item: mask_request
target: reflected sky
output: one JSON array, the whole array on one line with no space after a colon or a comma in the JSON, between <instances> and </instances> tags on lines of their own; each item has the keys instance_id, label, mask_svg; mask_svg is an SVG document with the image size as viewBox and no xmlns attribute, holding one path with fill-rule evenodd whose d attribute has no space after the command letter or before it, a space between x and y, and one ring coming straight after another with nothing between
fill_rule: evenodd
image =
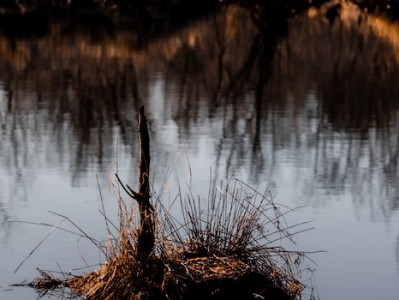
<instances>
[{"instance_id":1,"label":"reflected sky","mask_svg":"<svg viewBox=\"0 0 399 300\"><path fill-rule=\"evenodd\" d=\"M331 23L325 18L323 9L311 10L289 22L287 32L278 28L281 36L270 35L272 28L260 27L245 9L232 5L223 12L192 24L178 32L135 45L131 32L121 29L92 40L89 31L70 30L67 34L62 23L55 24L46 36L39 39L20 39L11 47L7 37L0 38L0 221L19 220L56 223L58 219L47 211L52 210L72 217L99 240L107 235L99 212L100 205L96 174L104 192L109 190L108 179L117 168L124 181L134 184L137 152L136 111L140 104L145 104L150 128L154 191L166 188L165 197L172 199L177 192L177 184L188 185L192 171L195 193L206 197L210 178L223 178L232 175L260 189L269 188L278 202L293 207L302 206L289 222L313 220L314 230L298 237L298 246L308 250L327 250L313 258L319 265L314 279L321 299L353 298L358 299L394 298L398 293L398 214L399 203L398 166L399 132L398 111L399 87L396 83L399 73L397 53L399 30L397 25L378 17L366 16L351 6L345 7L340 18ZM55 234L15 277L12 271L46 233L46 229L20 224L0 224L1 256L9 258L1 261L0 296L9 299L29 299L18 291L7 292L7 284L33 278L35 267L58 269L57 261L68 270L82 265L81 253L93 263L99 262L99 253L86 245L78 250L76 238ZM117 216L112 192L107 192L106 203L109 215Z\"/></svg>"}]
</instances>

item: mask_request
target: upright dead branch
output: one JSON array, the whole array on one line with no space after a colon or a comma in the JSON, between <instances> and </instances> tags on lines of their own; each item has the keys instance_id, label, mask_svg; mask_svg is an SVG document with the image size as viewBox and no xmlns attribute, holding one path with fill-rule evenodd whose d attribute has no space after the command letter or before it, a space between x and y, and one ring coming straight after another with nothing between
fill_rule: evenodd
<instances>
[{"instance_id":1,"label":"upright dead branch","mask_svg":"<svg viewBox=\"0 0 399 300\"><path fill-rule=\"evenodd\" d=\"M148 129L146 117L144 114L144 106L141 106L139 112L138 123L140 155L139 160L139 174L138 193L134 193L134 197L137 201L139 205L140 220L140 224L137 247L139 256L143 258L149 257L153 249L155 240L154 233L154 227L153 210L149 200L150 200L150 187L149 183L150 161L150 146Z\"/></svg>"},{"instance_id":2,"label":"upright dead branch","mask_svg":"<svg viewBox=\"0 0 399 300\"><path fill-rule=\"evenodd\" d=\"M139 173L138 192L131 189L128 185L124 185L117 174L115 174L122 187L128 195L137 201L139 206L140 224L138 232L137 249L137 253L140 259L144 260L150 256L155 244L155 236L154 232L155 228L154 217L154 210L150 202L150 187L149 183L150 161L150 146L148 129L146 117L144 114L144 106L141 106L139 111L138 118L139 146L140 155L139 156Z\"/></svg>"}]
</instances>

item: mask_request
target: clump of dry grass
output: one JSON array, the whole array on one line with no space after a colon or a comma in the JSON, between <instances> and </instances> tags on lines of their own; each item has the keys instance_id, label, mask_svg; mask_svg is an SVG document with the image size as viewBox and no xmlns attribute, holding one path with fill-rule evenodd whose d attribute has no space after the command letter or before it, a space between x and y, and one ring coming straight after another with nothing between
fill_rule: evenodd
<instances>
[{"instance_id":1,"label":"clump of dry grass","mask_svg":"<svg viewBox=\"0 0 399 300\"><path fill-rule=\"evenodd\" d=\"M158 299L161 291L159 284L164 272L162 263L158 257L152 255L145 260L138 255L137 246L137 242L139 227L139 220L135 206L132 200L129 207L120 194L119 186L114 185L117 192L119 211L118 217L119 223L118 236L110 238L106 251L107 261L100 268L81 277L74 277L65 281L65 285L71 289L77 295L85 299Z\"/></svg>"},{"instance_id":2,"label":"clump of dry grass","mask_svg":"<svg viewBox=\"0 0 399 300\"><path fill-rule=\"evenodd\" d=\"M166 258L173 252L174 259L184 265L188 273L198 281L205 281L211 278L232 278L236 279L247 274L262 274L276 286L282 289L293 299L299 296L305 287L298 279L300 275L302 262L305 257L305 252L286 250L280 242L288 242L295 244L293 239L295 234L310 229L303 227L304 223L288 226L285 221L284 216L292 210L275 203L269 191L263 194L236 179L232 179L226 183L221 182L220 187L214 186L210 187L207 201L195 199L191 193L184 197L179 193L179 203L182 210L183 221L179 222L169 214L169 210L160 212L161 236L163 241L161 245L173 245L172 249L179 249L171 251L167 248L161 253Z\"/></svg>"},{"instance_id":3,"label":"clump of dry grass","mask_svg":"<svg viewBox=\"0 0 399 300\"><path fill-rule=\"evenodd\" d=\"M155 246L151 255L145 260L137 254L137 241L139 221L134 201L128 205L121 196L118 184L113 184L117 191L119 207L119 220L118 237L110 238L106 252L106 263L97 269L82 276L66 276L61 280L46 272L41 272L41 276L30 285L42 292L61 287L70 288L75 295L85 299L197 299L208 297L215 299L225 299L226 295L221 291L239 287L240 291L245 290L244 299L253 299L247 295L267 293L271 286L280 290L288 297L275 299L294 299L299 297L305 287L297 278L300 274L300 265L305 253L294 251L289 251L275 243L284 240L292 241L293 234L288 231L302 224L284 228L284 215L292 210L277 206L269 193L261 194L238 180L233 179L224 185L211 187L207 201L195 199L191 193L184 197L179 192L177 204L181 207L181 218L179 222L162 204L161 199L157 199L154 212L156 222L155 231ZM252 275L251 281L242 279Z\"/></svg>"},{"instance_id":4,"label":"clump of dry grass","mask_svg":"<svg viewBox=\"0 0 399 300\"><path fill-rule=\"evenodd\" d=\"M161 199L156 199L154 214L156 222L155 232L156 242L152 253L145 261L138 256L136 248L139 222L135 203L131 202L129 207L119 193L119 186L115 184L119 200L119 222L118 237L110 239L106 252L107 262L99 268L83 276L70 277L56 283L71 289L73 293L84 299L197 299L205 298L216 299L226 299L226 291L239 287L244 299L256 299L249 296L256 294L266 296L271 287L280 291L288 298L273 298L276 299L295 299L300 296L305 287L298 279L300 268L304 253L285 249L278 242L285 240L291 241L295 234L288 231L304 224L284 228L284 216L292 210L277 205L269 193L261 194L238 180L233 179L219 187L214 186L210 188L207 201L196 199L190 193L185 197L180 193L174 203L182 208L180 221L170 214L170 208L163 207ZM42 286L34 286L42 290L47 288L46 278L52 279L47 283L53 283L55 278L46 273L41 279Z\"/></svg>"}]
</instances>

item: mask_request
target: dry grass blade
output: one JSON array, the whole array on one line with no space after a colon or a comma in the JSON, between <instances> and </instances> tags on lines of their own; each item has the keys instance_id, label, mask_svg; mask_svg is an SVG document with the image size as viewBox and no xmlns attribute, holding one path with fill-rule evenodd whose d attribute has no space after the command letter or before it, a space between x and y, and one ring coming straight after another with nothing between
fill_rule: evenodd
<instances>
[{"instance_id":1,"label":"dry grass blade","mask_svg":"<svg viewBox=\"0 0 399 300\"><path fill-rule=\"evenodd\" d=\"M50 213L61 217L69 222L82 233L82 235L90 241L99 249L105 254L107 254L101 249L103 248L99 245L101 244L93 238L91 237L82 229L73 221L68 217L58 213L51 211L49 211Z\"/></svg>"},{"instance_id":2,"label":"dry grass blade","mask_svg":"<svg viewBox=\"0 0 399 300\"><path fill-rule=\"evenodd\" d=\"M15 270L14 273L16 273L24 263L40 246L54 231L54 230L58 228L58 226L66 219L64 218L58 222L48 233L31 251L28 255L18 266Z\"/></svg>"}]
</instances>

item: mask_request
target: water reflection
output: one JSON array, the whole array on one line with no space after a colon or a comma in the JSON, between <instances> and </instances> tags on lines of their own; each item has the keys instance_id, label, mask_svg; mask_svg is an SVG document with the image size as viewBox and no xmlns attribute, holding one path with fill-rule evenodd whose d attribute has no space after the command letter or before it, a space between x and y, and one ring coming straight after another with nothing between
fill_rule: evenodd
<instances>
[{"instance_id":1,"label":"water reflection","mask_svg":"<svg viewBox=\"0 0 399 300\"><path fill-rule=\"evenodd\" d=\"M397 54L399 30L396 26L379 18L365 15L349 4L332 23L326 21L326 11L313 9L290 23L287 38L284 25L264 25L247 11L232 5L225 13L213 15L207 20L198 22L176 34L149 42L145 47L135 48L133 34L125 30L119 31L97 30L97 39L89 38L91 30L70 30L70 24L58 23L49 28L49 33L42 38L16 40L11 47L7 36L0 40L1 59L0 76L2 84L2 137L8 143L2 143L2 157L4 166L15 169L17 174L33 162L28 156L47 143L54 143L58 148L55 153L46 153L47 159L52 162L63 161L62 155L69 152L75 156L74 174L85 171L94 154L99 165L110 160L116 130L125 144L132 140L132 114L140 103L148 103L150 90L160 74L164 81L164 95L169 98L164 104L163 114L155 122L165 123L171 115L179 130L179 143L190 140L195 144L192 129L207 116L213 122L220 121L219 129L221 137L216 148L216 166L224 150L229 149L228 166L233 172L244 161L252 162L257 175L274 161L278 149L289 149L294 153L314 152L314 182L323 184L326 189L346 189L349 177L370 181L379 167L383 192L388 198L397 199L398 192L394 186L397 178L398 138L396 134L399 86L395 83L398 73ZM355 190L368 184L353 182L350 189ZM353 174L366 167L368 174ZM390 208L395 208L398 202L394 200Z\"/></svg>"},{"instance_id":2,"label":"water reflection","mask_svg":"<svg viewBox=\"0 0 399 300\"><path fill-rule=\"evenodd\" d=\"M75 178L87 170L94 156L99 167L114 156L112 146L116 133L126 145L134 142L134 112L140 103L147 103L154 82L162 77L166 100L162 115L158 115L155 123L165 124L171 115L178 129L179 144L189 140L195 145L196 125L203 123L205 115L220 133L215 152L215 165L219 165L220 159L227 159L228 171L238 170L245 161L255 183L257 174L264 172L273 173L273 164L282 149L297 157L306 157L313 170L311 182L335 193L349 189L364 202L366 194L375 197L376 183L380 186L380 195L392 200L387 210L397 208L398 189L395 185L398 174L398 152L397 119L399 87L395 84L398 72L397 54L399 30L397 26L380 18L365 15L354 6L348 4L341 9L341 15L331 22L326 19L326 8L312 9L290 22L287 37L285 24L274 23L263 25L259 16L237 6L231 6L223 13L213 15L209 19L197 22L175 34L135 46L134 34L124 30L110 32L108 28L94 31L71 29L71 24L55 23L44 37L32 39L20 39L10 44L7 36L0 40L1 61L0 74L2 85L1 109L2 137L2 165L15 171L14 187L31 164L49 162L55 165L62 163L65 153L73 156L76 163L70 167ZM32 159L47 142L56 145L56 152L45 154L46 159ZM93 31L96 38L90 38Z\"/></svg>"},{"instance_id":3,"label":"water reflection","mask_svg":"<svg viewBox=\"0 0 399 300\"><path fill-rule=\"evenodd\" d=\"M313 21L309 27L303 18L295 22L291 28L292 37L283 43L288 50L282 52L282 61L290 60L288 75L302 72L301 80L296 85L295 81L298 77L291 76L295 82L281 84L301 102L306 96L306 91L313 90L318 100L318 113L315 133L316 151L314 161L319 161L315 167L315 178L319 179L328 190L330 186L336 191L343 187L353 191L355 201L371 202L380 201L372 196L390 199L391 203L376 203L372 206L384 208L387 212L394 208L398 192L397 182L398 170L397 157L398 137L397 132L398 88L395 83L398 72L397 57L397 45L398 27L379 18L365 15L354 6L349 5L341 12L341 19L336 21L331 25L323 25L324 21L311 13ZM311 46L299 48L294 45L302 45L306 42ZM300 70L294 66L302 66Z\"/></svg>"},{"instance_id":4,"label":"water reflection","mask_svg":"<svg viewBox=\"0 0 399 300\"><path fill-rule=\"evenodd\" d=\"M168 162L172 161L181 147L189 141L189 156L205 158L200 164L207 164L220 177L226 173L245 174L251 184L280 182L286 177L294 184L299 203L325 207L339 195L348 195L357 211L368 210L371 221L388 219L399 207L398 165L399 133L398 111L399 87L396 82L399 72L399 26L379 17L368 16L354 6L343 3L339 14L328 20L329 6L310 10L286 23L264 22L262 12L256 14L238 6L229 6L226 10L194 23L174 33L143 41L137 39L137 33L126 27L98 28L93 31L86 27L72 28L70 23L56 22L39 38L19 38L11 41L9 36L0 36L0 134L2 141L0 148L1 179L0 220L7 220L16 202L29 201L29 188L35 181L34 170L51 170L70 175L72 184L78 186L88 175L98 171L105 172L118 154L115 143L131 146L122 148L134 157L136 149L135 113L139 105L145 104L149 113L154 159L159 161L159 172L164 173Z\"/></svg>"}]
</instances>

